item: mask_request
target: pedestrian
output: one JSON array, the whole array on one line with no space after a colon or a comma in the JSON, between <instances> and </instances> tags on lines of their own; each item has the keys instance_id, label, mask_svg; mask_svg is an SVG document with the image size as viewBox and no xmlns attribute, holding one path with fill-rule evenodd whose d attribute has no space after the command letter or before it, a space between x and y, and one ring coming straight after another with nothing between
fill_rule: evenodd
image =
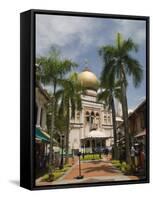
<instances>
[{"instance_id":1,"label":"pedestrian","mask_svg":"<svg viewBox=\"0 0 153 200\"><path fill-rule=\"evenodd\" d=\"M109 152L108 148L105 148L105 153L107 161L108 160L108 156Z\"/></svg>"},{"instance_id":2,"label":"pedestrian","mask_svg":"<svg viewBox=\"0 0 153 200\"><path fill-rule=\"evenodd\" d=\"M136 173L138 171L139 163L139 147L137 143L135 146L135 167Z\"/></svg>"},{"instance_id":3,"label":"pedestrian","mask_svg":"<svg viewBox=\"0 0 153 200\"><path fill-rule=\"evenodd\" d=\"M142 169L144 169L144 162L145 158L144 151L143 144L140 144L139 151L139 164L140 162L139 167Z\"/></svg>"},{"instance_id":4,"label":"pedestrian","mask_svg":"<svg viewBox=\"0 0 153 200\"><path fill-rule=\"evenodd\" d=\"M133 145L131 148L131 157L132 165L132 169L135 170L135 149Z\"/></svg>"},{"instance_id":5,"label":"pedestrian","mask_svg":"<svg viewBox=\"0 0 153 200\"><path fill-rule=\"evenodd\" d=\"M125 147L121 147L120 154L120 159L119 157L120 163L124 162L126 158L126 154Z\"/></svg>"}]
</instances>

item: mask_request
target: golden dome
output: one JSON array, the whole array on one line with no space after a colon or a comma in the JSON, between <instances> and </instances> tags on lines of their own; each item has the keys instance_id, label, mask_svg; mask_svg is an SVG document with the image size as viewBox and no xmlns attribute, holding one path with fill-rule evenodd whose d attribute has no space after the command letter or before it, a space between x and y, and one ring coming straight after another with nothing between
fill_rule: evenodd
<instances>
[{"instance_id":1,"label":"golden dome","mask_svg":"<svg viewBox=\"0 0 153 200\"><path fill-rule=\"evenodd\" d=\"M97 90L98 88L98 81L96 75L93 73L87 68L86 67L83 71L83 72L80 73L78 77L81 83L86 89Z\"/></svg>"}]
</instances>

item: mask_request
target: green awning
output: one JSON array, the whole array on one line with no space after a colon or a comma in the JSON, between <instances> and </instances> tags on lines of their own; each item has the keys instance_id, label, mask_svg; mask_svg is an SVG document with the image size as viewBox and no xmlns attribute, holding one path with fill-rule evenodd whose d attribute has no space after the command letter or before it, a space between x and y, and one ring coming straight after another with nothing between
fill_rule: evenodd
<instances>
[{"instance_id":1,"label":"green awning","mask_svg":"<svg viewBox=\"0 0 153 200\"><path fill-rule=\"evenodd\" d=\"M49 142L49 138L38 128L36 128L35 131L35 137L42 141L47 142Z\"/></svg>"}]
</instances>

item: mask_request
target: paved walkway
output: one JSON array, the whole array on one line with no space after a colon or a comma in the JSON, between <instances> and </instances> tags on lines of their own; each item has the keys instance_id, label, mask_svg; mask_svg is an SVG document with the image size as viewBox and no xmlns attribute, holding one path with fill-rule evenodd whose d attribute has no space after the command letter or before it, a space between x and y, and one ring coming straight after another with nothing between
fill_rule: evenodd
<instances>
[{"instance_id":1,"label":"paved walkway","mask_svg":"<svg viewBox=\"0 0 153 200\"><path fill-rule=\"evenodd\" d=\"M132 180L136 180L139 178L135 176L127 176L122 173L112 165L110 161L108 161L105 159L102 160L98 161L94 160L88 161L82 161L81 164L81 175L83 175L83 179L76 179L76 175L77 177L79 172L79 167L78 162L75 163L72 168L67 171L64 175L57 180L51 183L39 183L39 185L53 185L73 183L83 183L98 182L115 181Z\"/></svg>"}]
</instances>

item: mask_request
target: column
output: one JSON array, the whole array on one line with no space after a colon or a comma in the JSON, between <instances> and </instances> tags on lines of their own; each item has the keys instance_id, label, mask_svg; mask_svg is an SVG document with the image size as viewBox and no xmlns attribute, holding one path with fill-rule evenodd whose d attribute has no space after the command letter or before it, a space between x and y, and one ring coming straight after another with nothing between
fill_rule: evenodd
<instances>
[{"instance_id":1,"label":"column","mask_svg":"<svg viewBox=\"0 0 153 200\"><path fill-rule=\"evenodd\" d=\"M40 123L41 113L41 106L39 104L38 109L37 116L37 120L36 127L40 127Z\"/></svg>"},{"instance_id":2,"label":"column","mask_svg":"<svg viewBox=\"0 0 153 200\"><path fill-rule=\"evenodd\" d=\"M92 153L92 139L90 139L90 153Z\"/></svg>"},{"instance_id":3,"label":"column","mask_svg":"<svg viewBox=\"0 0 153 200\"><path fill-rule=\"evenodd\" d=\"M102 138L100 142L101 149L102 151Z\"/></svg>"},{"instance_id":4,"label":"column","mask_svg":"<svg viewBox=\"0 0 153 200\"><path fill-rule=\"evenodd\" d=\"M95 141L95 149L96 151L97 143L97 142L96 137L94 143Z\"/></svg>"},{"instance_id":5,"label":"column","mask_svg":"<svg viewBox=\"0 0 153 200\"><path fill-rule=\"evenodd\" d=\"M46 126L46 113L45 109L42 109L42 119L41 126L44 131L47 127Z\"/></svg>"},{"instance_id":6,"label":"column","mask_svg":"<svg viewBox=\"0 0 153 200\"><path fill-rule=\"evenodd\" d=\"M91 123L92 125L91 120L91 115L89 115L89 126L91 131Z\"/></svg>"}]
</instances>

